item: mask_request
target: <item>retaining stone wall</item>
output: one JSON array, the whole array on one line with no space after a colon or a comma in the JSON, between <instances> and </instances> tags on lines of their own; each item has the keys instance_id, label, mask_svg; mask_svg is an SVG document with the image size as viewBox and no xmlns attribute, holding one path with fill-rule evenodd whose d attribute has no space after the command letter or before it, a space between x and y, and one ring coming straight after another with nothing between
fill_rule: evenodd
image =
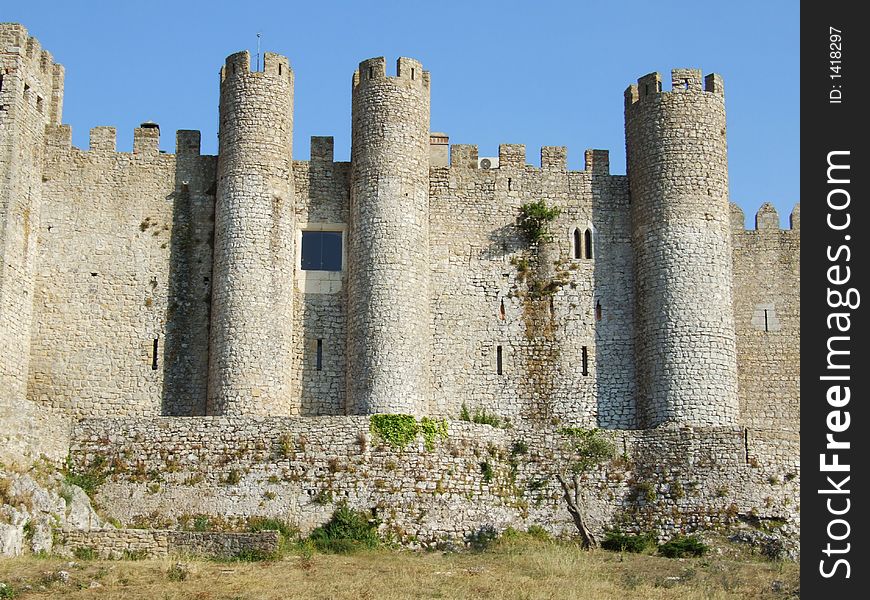
<instances>
[{"instance_id":1,"label":"retaining stone wall","mask_svg":"<svg viewBox=\"0 0 870 600\"><path fill-rule=\"evenodd\" d=\"M464 539L482 527L525 529L535 523L557 534L574 532L555 473L571 465L566 436L555 429L500 429L458 421L450 422L447 440L437 439L429 452L420 438L402 451L386 446L371 432L368 417L268 418L227 419L206 417L180 421L171 419L85 420L76 425L72 453L78 469L98 469L108 477L95 496L106 515L137 526L174 527L202 513L224 525L241 528L251 515L277 518L295 525L305 534L329 519L338 503L375 511L385 532L405 543L415 544ZM619 457L583 476L581 485L594 530L613 524L628 529L654 528L660 532L714 526L744 518L774 518L799 523L797 440L774 432L748 432L741 427L610 432Z\"/></svg>"},{"instance_id":2,"label":"retaining stone wall","mask_svg":"<svg viewBox=\"0 0 870 600\"><path fill-rule=\"evenodd\" d=\"M59 554L72 554L78 549L93 549L99 558L107 559L138 558L163 558L175 555L185 555L229 558L245 553L268 555L275 553L278 549L280 539L277 531L264 531L253 533L225 532L199 532L147 529L99 529L95 530L61 530L59 539L60 547L54 550Z\"/></svg>"}]
</instances>

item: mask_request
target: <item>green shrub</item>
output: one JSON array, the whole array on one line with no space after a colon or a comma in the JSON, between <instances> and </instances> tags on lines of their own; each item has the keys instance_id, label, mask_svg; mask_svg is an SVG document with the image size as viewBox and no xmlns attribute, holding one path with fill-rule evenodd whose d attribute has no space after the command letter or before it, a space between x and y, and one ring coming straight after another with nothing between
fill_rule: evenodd
<instances>
[{"instance_id":1,"label":"green shrub","mask_svg":"<svg viewBox=\"0 0 870 600\"><path fill-rule=\"evenodd\" d=\"M446 440L448 436L448 428L446 419L432 419L424 416L420 421L419 430L423 434L424 442L424 446L427 451L433 451L436 438Z\"/></svg>"},{"instance_id":2,"label":"green shrub","mask_svg":"<svg viewBox=\"0 0 870 600\"><path fill-rule=\"evenodd\" d=\"M370 516L367 512L354 510L343 504L336 509L329 522L319 527L312 532L309 539L317 549L323 552L341 554L348 554L361 549L374 549L381 543L377 531L378 521Z\"/></svg>"},{"instance_id":3,"label":"green shrub","mask_svg":"<svg viewBox=\"0 0 870 600\"><path fill-rule=\"evenodd\" d=\"M494 470L492 466L489 462L481 462L480 465L481 472L483 475L483 481L489 483L494 477Z\"/></svg>"},{"instance_id":4,"label":"green shrub","mask_svg":"<svg viewBox=\"0 0 870 600\"><path fill-rule=\"evenodd\" d=\"M6 583L0 582L0 599L6 600L15 598L16 594L14 589Z\"/></svg>"},{"instance_id":5,"label":"green shrub","mask_svg":"<svg viewBox=\"0 0 870 600\"><path fill-rule=\"evenodd\" d=\"M62 471L64 476L64 480L67 485L74 485L80 488L90 497L96 492L97 488L105 482L107 476L106 471L106 460L104 456L98 455L86 469L81 471L74 467L71 457L67 458L66 466Z\"/></svg>"},{"instance_id":6,"label":"green shrub","mask_svg":"<svg viewBox=\"0 0 870 600\"><path fill-rule=\"evenodd\" d=\"M528 445L522 440L517 440L512 444L510 452L512 456L524 455L528 453Z\"/></svg>"},{"instance_id":7,"label":"green shrub","mask_svg":"<svg viewBox=\"0 0 870 600\"><path fill-rule=\"evenodd\" d=\"M689 556L701 557L707 552L708 547L695 536L690 536L676 535L669 541L659 546L658 550L661 555L670 558L681 558Z\"/></svg>"},{"instance_id":8,"label":"green shrub","mask_svg":"<svg viewBox=\"0 0 870 600\"><path fill-rule=\"evenodd\" d=\"M93 560L97 557L95 548L88 546L83 547L77 547L73 550L73 554L75 558L82 561L89 560Z\"/></svg>"},{"instance_id":9,"label":"green shrub","mask_svg":"<svg viewBox=\"0 0 870 600\"><path fill-rule=\"evenodd\" d=\"M419 426L416 420L413 416L405 414L379 414L370 416L370 429L371 433L378 436L393 448L404 449L410 442L414 440L419 431Z\"/></svg>"},{"instance_id":10,"label":"green shrub","mask_svg":"<svg viewBox=\"0 0 870 600\"><path fill-rule=\"evenodd\" d=\"M529 536L537 540L542 541L552 541L552 537L550 533L540 525L534 524L528 527L527 532Z\"/></svg>"},{"instance_id":11,"label":"green shrub","mask_svg":"<svg viewBox=\"0 0 870 600\"><path fill-rule=\"evenodd\" d=\"M277 558L276 554L257 549L243 549L224 560L228 562L260 562L272 560Z\"/></svg>"},{"instance_id":12,"label":"green shrub","mask_svg":"<svg viewBox=\"0 0 870 600\"><path fill-rule=\"evenodd\" d=\"M210 524L208 515L200 514L194 517L193 524L193 530L199 532L210 531Z\"/></svg>"},{"instance_id":13,"label":"green shrub","mask_svg":"<svg viewBox=\"0 0 870 600\"><path fill-rule=\"evenodd\" d=\"M279 452L279 456L283 458L290 458L295 454L296 446L292 434L288 433L284 433L278 438Z\"/></svg>"},{"instance_id":14,"label":"green shrub","mask_svg":"<svg viewBox=\"0 0 870 600\"><path fill-rule=\"evenodd\" d=\"M561 428L560 433L566 436L571 450L579 456L572 464L572 470L577 473L585 471L594 466L614 457L615 453L615 447L613 441L604 433L598 429L568 428Z\"/></svg>"},{"instance_id":15,"label":"green shrub","mask_svg":"<svg viewBox=\"0 0 870 600\"><path fill-rule=\"evenodd\" d=\"M656 539L654 535L650 533L634 534L628 534L615 530L605 532L604 538L600 544L603 549L620 552L640 553L656 545Z\"/></svg>"},{"instance_id":16,"label":"green shrub","mask_svg":"<svg viewBox=\"0 0 870 600\"><path fill-rule=\"evenodd\" d=\"M167 576L169 580L178 582L187 580L190 574L190 570L187 564L178 562L167 570Z\"/></svg>"},{"instance_id":17,"label":"green shrub","mask_svg":"<svg viewBox=\"0 0 870 600\"><path fill-rule=\"evenodd\" d=\"M517 225L528 243L536 243L540 241L547 241L550 237L549 228L549 224L557 218L561 212L558 207L549 208L543 200L524 204L520 209L520 213L516 220Z\"/></svg>"},{"instance_id":18,"label":"green shrub","mask_svg":"<svg viewBox=\"0 0 870 600\"><path fill-rule=\"evenodd\" d=\"M498 538L498 533L492 525L485 525L467 536L466 540L471 549L475 551L481 552L489 548Z\"/></svg>"}]
</instances>

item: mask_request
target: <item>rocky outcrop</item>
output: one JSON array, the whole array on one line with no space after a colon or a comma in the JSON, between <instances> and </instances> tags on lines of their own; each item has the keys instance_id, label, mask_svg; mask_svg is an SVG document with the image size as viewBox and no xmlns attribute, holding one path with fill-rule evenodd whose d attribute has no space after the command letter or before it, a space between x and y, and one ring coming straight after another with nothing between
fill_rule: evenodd
<instances>
[{"instance_id":1,"label":"rocky outcrop","mask_svg":"<svg viewBox=\"0 0 870 600\"><path fill-rule=\"evenodd\" d=\"M65 481L62 474L38 464L24 474L0 469L0 556L17 556L25 552L38 553L48 553L52 551L54 540L54 531L59 528L87 531L112 526L105 523L94 510L86 493L80 488Z\"/></svg>"}]
</instances>

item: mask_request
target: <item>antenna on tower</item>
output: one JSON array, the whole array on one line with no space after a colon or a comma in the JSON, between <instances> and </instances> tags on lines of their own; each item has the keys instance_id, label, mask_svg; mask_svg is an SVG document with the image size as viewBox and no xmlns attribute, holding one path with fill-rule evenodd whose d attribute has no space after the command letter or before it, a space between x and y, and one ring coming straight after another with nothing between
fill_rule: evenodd
<instances>
[{"instance_id":1,"label":"antenna on tower","mask_svg":"<svg viewBox=\"0 0 870 600\"><path fill-rule=\"evenodd\" d=\"M257 54L256 65L257 65L256 69L259 73L260 69L260 43L261 33L257 31L256 37L257 35Z\"/></svg>"}]
</instances>

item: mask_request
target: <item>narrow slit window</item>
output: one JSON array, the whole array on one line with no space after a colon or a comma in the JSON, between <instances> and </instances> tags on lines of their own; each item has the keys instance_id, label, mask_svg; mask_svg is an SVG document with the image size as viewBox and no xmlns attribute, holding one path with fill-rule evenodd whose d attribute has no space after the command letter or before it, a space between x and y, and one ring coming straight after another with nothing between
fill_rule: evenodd
<instances>
[{"instance_id":1,"label":"narrow slit window","mask_svg":"<svg viewBox=\"0 0 870 600\"><path fill-rule=\"evenodd\" d=\"M593 259L593 251L592 232L590 229L586 229L584 236L585 256L586 259Z\"/></svg>"},{"instance_id":2,"label":"narrow slit window","mask_svg":"<svg viewBox=\"0 0 870 600\"><path fill-rule=\"evenodd\" d=\"M769 332L769 318L768 309L764 309L764 328L765 332Z\"/></svg>"},{"instance_id":3,"label":"narrow slit window","mask_svg":"<svg viewBox=\"0 0 870 600\"><path fill-rule=\"evenodd\" d=\"M373 67L369 67L368 74L368 78L371 79L373 78L374 71Z\"/></svg>"},{"instance_id":4,"label":"narrow slit window","mask_svg":"<svg viewBox=\"0 0 870 600\"><path fill-rule=\"evenodd\" d=\"M599 300L596 302L595 311L595 315L596 321L600 321L602 317L602 308Z\"/></svg>"},{"instance_id":5,"label":"narrow slit window","mask_svg":"<svg viewBox=\"0 0 870 600\"><path fill-rule=\"evenodd\" d=\"M279 76L283 74L283 65L279 63L278 67L278 72Z\"/></svg>"},{"instance_id":6,"label":"narrow slit window","mask_svg":"<svg viewBox=\"0 0 870 600\"><path fill-rule=\"evenodd\" d=\"M749 438L748 428L744 428L744 437L743 435L744 441L744 455L746 464L750 464Z\"/></svg>"},{"instance_id":7,"label":"narrow slit window","mask_svg":"<svg viewBox=\"0 0 870 600\"><path fill-rule=\"evenodd\" d=\"M316 346L316 371L322 371L323 365L323 339L317 339Z\"/></svg>"},{"instance_id":8,"label":"narrow slit window","mask_svg":"<svg viewBox=\"0 0 870 600\"><path fill-rule=\"evenodd\" d=\"M411 71L411 79L414 80L415 78L415 68L412 68Z\"/></svg>"},{"instance_id":9,"label":"narrow slit window","mask_svg":"<svg viewBox=\"0 0 870 600\"><path fill-rule=\"evenodd\" d=\"M504 300L502 299L500 300L499 315L499 319L503 321L506 319L506 313L505 309Z\"/></svg>"},{"instance_id":10,"label":"narrow slit window","mask_svg":"<svg viewBox=\"0 0 870 600\"><path fill-rule=\"evenodd\" d=\"M684 89L688 90L689 88L689 79L684 79Z\"/></svg>"},{"instance_id":11,"label":"narrow slit window","mask_svg":"<svg viewBox=\"0 0 870 600\"><path fill-rule=\"evenodd\" d=\"M503 375L503 349L501 345L498 345L496 351L496 367L497 375Z\"/></svg>"},{"instance_id":12,"label":"narrow slit window","mask_svg":"<svg viewBox=\"0 0 870 600\"><path fill-rule=\"evenodd\" d=\"M155 371L158 369L158 358L159 338L153 338L152 354L151 369Z\"/></svg>"},{"instance_id":13,"label":"narrow slit window","mask_svg":"<svg viewBox=\"0 0 870 600\"><path fill-rule=\"evenodd\" d=\"M36 107L38 112L41 113L43 112L43 108L44 108L43 102L44 102L42 97L37 96Z\"/></svg>"},{"instance_id":14,"label":"narrow slit window","mask_svg":"<svg viewBox=\"0 0 870 600\"><path fill-rule=\"evenodd\" d=\"M508 191L512 191L512 178L508 178L507 182L508 186Z\"/></svg>"},{"instance_id":15,"label":"narrow slit window","mask_svg":"<svg viewBox=\"0 0 870 600\"><path fill-rule=\"evenodd\" d=\"M583 345L581 354L582 366L582 376L588 376L588 347Z\"/></svg>"},{"instance_id":16,"label":"narrow slit window","mask_svg":"<svg viewBox=\"0 0 870 600\"><path fill-rule=\"evenodd\" d=\"M4 74L0 73L0 91L2 91L3 87L3 75Z\"/></svg>"},{"instance_id":17,"label":"narrow slit window","mask_svg":"<svg viewBox=\"0 0 870 600\"><path fill-rule=\"evenodd\" d=\"M579 228L575 228L573 235L573 257L576 259L582 259L582 237Z\"/></svg>"}]
</instances>

